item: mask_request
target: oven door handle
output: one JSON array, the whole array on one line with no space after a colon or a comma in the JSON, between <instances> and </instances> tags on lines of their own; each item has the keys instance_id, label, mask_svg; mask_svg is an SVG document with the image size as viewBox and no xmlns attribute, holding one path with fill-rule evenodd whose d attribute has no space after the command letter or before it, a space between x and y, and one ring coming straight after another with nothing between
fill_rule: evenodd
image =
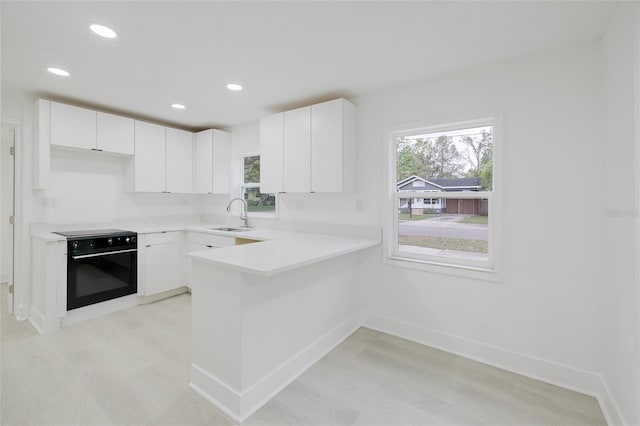
<instances>
[{"instance_id":1,"label":"oven door handle","mask_svg":"<svg viewBox=\"0 0 640 426\"><path fill-rule=\"evenodd\" d=\"M83 255L76 256L72 256L70 257L74 260L89 258L103 256L117 254L133 252L137 251L137 249L126 249L128 250L124 250L116 251L99 253Z\"/></svg>"}]
</instances>

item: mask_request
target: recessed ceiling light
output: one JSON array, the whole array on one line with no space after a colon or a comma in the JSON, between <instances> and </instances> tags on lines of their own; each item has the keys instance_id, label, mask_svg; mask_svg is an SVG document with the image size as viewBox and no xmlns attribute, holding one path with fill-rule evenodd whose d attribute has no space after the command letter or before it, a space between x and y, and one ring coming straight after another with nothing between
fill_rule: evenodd
<instances>
[{"instance_id":1,"label":"recessed ceiling light","mask_svg":"<svg viewBox=\"0 0 640 426\"><path fill-rule=\"evenodd\" d=\"M90 29L95 33L103 37L108 38L116 38L117 36L116 32L109 28L105 26L97 24L92 24L91 26L90 24Z\"/></svg>"},{"instance_id":2,"label":"recessed ceiling light","mask_svg":"<svg viewBox=\"0 0 640 426\"><path fill-rule=\"evenodd\" d=\"M70 76L70 73L62 69L54 67L48 67L47 70L51 73L56 75L63 76L67 77Z\"/></svg>"},{"instance_id":3,"label":"recessed ceiling light","mask_svg":"<svg viewBox=\"0 0 640 426\"><path fill-rule=\"evenodd\" d=\"M184 105L175 103L170 105L172 106L170 107L177 109L184 109L187 107Z\"/></svg>"},{"instance_id":4,"label":"recessed ceiling light","mask_svg":"<svg viewBox=\"0 0 640 426\"><path fill-rule=\"evenodd\" d=\"M243 88L240 84L234 83L229 83L226 85L227 89L234 91L239 91L243 89Z\"/></svg>"}]
</instances>

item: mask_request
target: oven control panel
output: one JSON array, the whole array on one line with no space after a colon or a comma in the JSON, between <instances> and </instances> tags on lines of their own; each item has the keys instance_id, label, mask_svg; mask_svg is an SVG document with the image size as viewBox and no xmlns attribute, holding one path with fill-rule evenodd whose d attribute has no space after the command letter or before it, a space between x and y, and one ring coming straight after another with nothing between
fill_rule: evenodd
<instances>
[{"instance_id":1,"label":"oven control panel","mask_svg":"<svg viewBox=\"0 0 640 426\"><path fill-rule=\"evenodd\" d=\"M133 233L124 235L102 236L93 238L89 237L85 237L80 239L68 239L68 245L69 253L74 256L81 255L104 253L114 251L137 249L137 234Z\"/></svg>"}]
</instances>

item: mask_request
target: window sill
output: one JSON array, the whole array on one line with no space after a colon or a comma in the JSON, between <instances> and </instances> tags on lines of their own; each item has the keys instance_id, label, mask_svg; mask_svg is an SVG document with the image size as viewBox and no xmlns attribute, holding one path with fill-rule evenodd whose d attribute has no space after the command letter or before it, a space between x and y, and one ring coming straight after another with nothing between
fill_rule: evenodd
<instances>
[{"instance_id":1,"label":"window sill","mask_svg":"<svg viewBox=\"0 0 640 426\"><path fill-rule=\"evenodd\" d=\"M248 215L249 218L270 219L276 220L278 217L276 213L274 213L254 212L249 212Z\"/></svg>"},{"instance_id":2,"label":"window sill","mask_svg":"<svg viewBox=\"0 0 640 426\"><path fill-rule=\"evenodd\" d=\"M496 283L503 283L502 275L494 269L476 267L470 266L445 263L395 256L385 256L383 260L383 264L396 267L416 270L426 272L446 275Z\"/></svg>"}]
</instances>

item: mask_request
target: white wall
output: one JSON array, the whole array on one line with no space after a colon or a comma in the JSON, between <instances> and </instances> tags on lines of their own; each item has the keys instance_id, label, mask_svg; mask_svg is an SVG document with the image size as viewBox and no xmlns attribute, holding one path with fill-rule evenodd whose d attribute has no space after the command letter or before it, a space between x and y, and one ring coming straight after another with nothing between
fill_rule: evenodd
<instances>
[{"instance_id":1,"label":"white wall","mask_svg":"<svg viewBox=\"0 0 640 426\"><path fill-rule=\"evenodd\" d=\"M636 130L638 91L638 23L639 15L637 3L626 3L620 5L602 40L604 120L604 128L601 145L601 151L608 207L604 212L604 228L603 263L605 272L600 294L600 331L601 371L623 421L627 424L640 424L640 293L638 289L638 249L636 235L639 226L638 207L638 167L640 163L637 157L639 152Z\"/></svg>"},{"instance_id":2,"label":"white wall","mask_svg":"<svg viewBox=\"0 0 640 426\"><path fill-rule=\"evenodd\" d=\"M371 258L362 275L364 291L363 308L372 322L467 355L544 377L578 387L588 386L594 378L574 370L598 371L597 336L598 288L600 284L601 212L589 207L589 201L603 186L597 175L600 170L600 62L598 45L590 45L476 68L358 99L361 166L370 172L361 181L364 198L376 202L380 210L368 212L372 220L379 220L383 209L390 208L381 197L381 188L388 184L380 172L382 165L382 131L387 126L468 112L482 112L500 109L504 111L503 222L499 225L503 236L504 283L496 284L381 265L381 255Z\"/></svg>"},{"instance_id":3,"label":"white wall","mask_svg":"<svg viewBox=\"0 0 640 426\"><path fill-rule=\"evenodd\" d=\"M243 157L252 154L258 154L260 150L259 143L259 137L260 131L259 122L255 121L243 125L237 126L232 129L232 148L231 155L232 183L232 191L231 198L241 197L242 163ZM239 212L239 203L234 206L236 214Z\"/></svg>"}]
</instances>

